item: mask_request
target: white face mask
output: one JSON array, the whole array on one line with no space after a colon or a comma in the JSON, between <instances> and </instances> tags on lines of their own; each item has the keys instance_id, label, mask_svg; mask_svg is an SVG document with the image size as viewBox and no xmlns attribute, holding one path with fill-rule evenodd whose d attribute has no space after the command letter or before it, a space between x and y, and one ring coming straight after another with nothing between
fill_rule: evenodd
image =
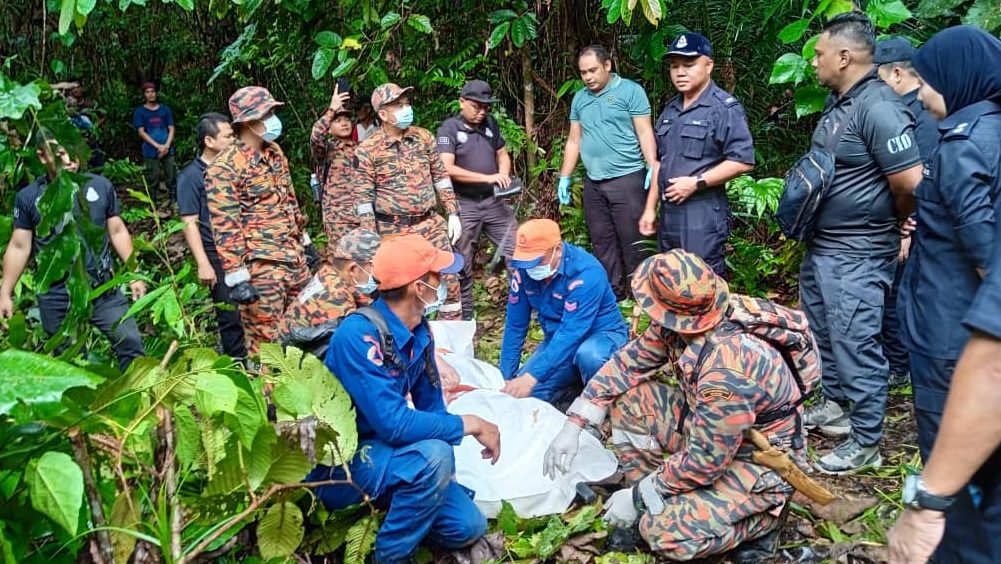
<instances>
[{"instance_id":1,"label":"white face mask","mask_svg":"<svg viewBox=\"0 0 1001 564\"><path fill-rule=\"evenodd\" d=\"M262 121L262 122L265 127L265 131L261 136L264 141L271 142L275 141L282 133L283 129L283 125L280 119L275 114Z\"/></svg>"},{"instance_id":2,"label":"white face mask","mask_svg":"<svg viewBox=\"0 0 1001 564\"><path fill-rule=\"evenodd\" d=\"M394 113L394 117L396 121L394 125L401 129L406 129L410 127L414 120L414 113L412 105L397 109Z\"/></svg>"},{"instance_id":3,"label":"white face mask","mask_svg":"<svg viewBox=\"0 0 1001 564\"><path fill-rule=\"evenodd\" d=\"M433 289L436 293L436 297L434 301L430 303L426 302L419 294L418 297L425 306L424 311L425 316L429 315L437 311L445 302L447 295L447 289L444 281L440 280L437 289L422 281L420 283L429 288Z\"/></svg>"},{"instance_id":4,"label":"white face mask","mask_svg":"<svg viewBox=\"0 0 1001 564\"><path fill-rule=\"evenodd\" d=\"M377 284L372 274L368 272L363 269L360 270L368 276L367 281L361 284L355 283L356 288L361 294L369 295L375 292L377 288Z\"/></svg>"}]
</instances>

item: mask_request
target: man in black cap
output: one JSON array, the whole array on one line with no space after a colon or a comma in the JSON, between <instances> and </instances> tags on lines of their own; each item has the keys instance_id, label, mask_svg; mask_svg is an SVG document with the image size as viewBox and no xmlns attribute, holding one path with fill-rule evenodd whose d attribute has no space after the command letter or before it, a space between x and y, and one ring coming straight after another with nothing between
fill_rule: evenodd
<instances>
[{"instance_id":1,"label":"man in black cap","mask_svg":"<svg viewBox=\"0 0 1001 564\"><path fill-rule=\"evenodd\" d=\"M716 85L710 76L714 66L710 41L698 33L687 32L678 36L670 45L670 77L679 94L668 103L654 124L660 168L655 190L650 190L640 225L640 232L645 235L658 234L658 247L661 252L679 248L697 254L719 275L725 275L724 247L730 231L730 210L725 189L726 182L753 169L755 161L753 145L744 110L737 99ZM660 205L659 231L656 227L658 201Z\"/></svg>"},{"instance_id":2,"label":"man in black cap","mask_svg":"<svg viewBox=\"0 0 1001 564\"><path fill-rule=\"evenodd\" d=\"M503 255L509 260L514 246L514 233L517 223L514 211L503 199L494 196L494 187L505 189L511 185L511 160L497 122L490 114L491 106L497 102L488 83L481 80L471 80L464 85L459 96L460 111L443 122L437 132L437 149L452 181L459 202L462 233L455 249L466 259L460 275L460 288L463 319L472 319L474 314L473 293L473 260L476 250L476 244L483 230L495 245L503 246Z\"/></svg>"},{"instance_id":3,"label":"man in black cap","mask_svg":"<svg viewBox=\"0 0 1001 564\"><path fill-rule=\"evenodd\" d=\"M913 115L916 123L914 134L922 161L927 160L939 139L936 122L918 98L921 81L911 65L911 58L915 50L907 38L896 36L877 42L874 61L877 66L879 77L896 92ZM897 296L911 240L907 237L901 240L901 250L895 275L884 307L882 335L884 353L890 366L889 384L891 388L908 385L910 372L908 351L903 342L897 312Z\"/></svg>"}]
</instances>

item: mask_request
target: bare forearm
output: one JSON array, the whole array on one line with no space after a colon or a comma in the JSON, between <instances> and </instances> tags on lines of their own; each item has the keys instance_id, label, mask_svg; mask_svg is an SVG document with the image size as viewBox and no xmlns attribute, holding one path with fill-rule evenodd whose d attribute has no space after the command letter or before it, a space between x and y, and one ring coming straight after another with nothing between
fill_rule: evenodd
<instances>
[{"instance_id":1,"label":"bare forearm","mask_svg":"<svg viewBox=\"0 0 1001 564\"><path fill-rule=\"evenodd\" d=\"M133 253L133 244L128 230L123 227L120 229L115 229L110 232L109 237L111 244L123 263L128 261Z\"/></svg>"},{"instance_id":2,"label":"bare forearm","mask_svg":"<svg viewBox=\"0 0 1001 564\"><path fill-rule=\"evenodd\" d=\"M453 164L451 165L446 164L446 169L450 178L454 181L469 183L486 183L490 182L490 177L489 175L473 172Z\"/></svg>"},{"instance_id":3,"label":"bare forearm","mask_svg":"<svg viewBox=\"0 0 1001 564\"><path fill-rule=\"evenodd\" d=\"M565 149L562 165L560 171L560 176L564 176L569 177L572 173L577 164L579 157L579 141L575 140L568 140Z\"/></svg>"},{"instance_id":4,"label":"bare forearm","mask_svg":"<svg viewBox=\"0 0 1001 564\"><path fill-rule=\"evenodd\" d=\"M498 171L500 175L506 176L510 176L512 167L511 159L509 155L506 150L501 150L498 159Z\"/></svg>"},{"instance_id":5,"label":"bare forearm","mask_svg":"<svg viewBox=\"0 0 1001 564\"><path fill-rule=\"evenodd\" d=\"M142 127L138 131L140 138L147 143L151 145L156 146L157 142L148 134L146 132Z\"/></svg>"},{"instance_id":6,"label":"bare forearm","mask_svg":"<svg viewBox=\"0 0 1001 564\"><path fill-rule=\"evenodd\" d=\"M16 284L22 274L30 256L30 249L23 249L12 245L11 244L4 255L3 261L2 284L0 284L0 295L7 296L11 295Z\"/></svg>"},{"instance_id":7,"label":"bare forearm","mask_svg":"<svg viewBox=\"0 0 1001 564\"><path fill-rule=\"evenodd\" d=\"M169 147L172 146L174 138L175 132L175 127L173 126L169 126L168 129L168 137L166 141L165 146Z\"/></svg>"},{"instance_id":8,"label":"bare forearm","mask_svg":"<svg viewBox=\"0 0 1001 564\"><path fill-rule=\"evenodd\" d=\"M198 228L197 218L190 220L183 218L185 222L185 226L183 232L185 240L198 266L211 266L204 248Z\"/></svg>"},{"instance_id":9,"label":"bare forearm","mask_svg":"<svg viewBox=\"0 0 1001 564\"><path fill-rule=\"evenodd\" d=\"M734 161L726 160L702 174L708 186L719 186L741 175L751 171L754 167L751 165Z\"/></svg>"},{"instance_id":10,"label":"bare forearm","mask_svg":"<svg viewBox=\"0 0 1001 564\"><path fill-rule=\"evenodd\" d=\"M657 168L654 172L647 195L646 206L645 205L647 211L656 211L660 197L659 178L659 162Z\"/></svg>"},{"instance_id":11,"label":"bare forearm","mask_svg":"<svg viewBox=\"0 0 1001 564\"><path fill-rule=\"evenodd\" d=\"M929 492L942 495L952 495L962 488L1001 442L1001 419L997 416L1001 405L1001 341L981 333L974 333L956 366L940 428L932 454L922 474Z\"/></svg>"}]
</instances>

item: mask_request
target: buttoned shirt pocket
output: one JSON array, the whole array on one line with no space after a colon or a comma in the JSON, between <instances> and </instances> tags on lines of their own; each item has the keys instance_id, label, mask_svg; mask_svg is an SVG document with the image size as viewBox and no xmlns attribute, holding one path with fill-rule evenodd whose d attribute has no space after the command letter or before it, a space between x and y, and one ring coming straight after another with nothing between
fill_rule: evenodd
<instances>
[{"instance_id":1,"label":"buttoned shirt pocket","mask_svg":"<svg viewBox=\"0 0 1001 564\"><path fill-rule=\"evenodd\" d=\"M695 159L701 159L705 151L705 147L709 128L708 123L701 122L699 123L686 123L682 125L680 134L682 139L682 153L686 158Z\"/></svg>"},{"instance_id":2,"label":"buttoned shirt pocket","mask_svg":"<svg viewBox=\"0 0 1001 564\"><path fill-rule=\"evenodd\" d=\"M265 201L272 195L274 188L271 181L272 176L263 171L257 171L262 173L255 174L247 179L244 186L245 196L244 200L247 205L254 205Z\"/></svg>"}]
</instances>

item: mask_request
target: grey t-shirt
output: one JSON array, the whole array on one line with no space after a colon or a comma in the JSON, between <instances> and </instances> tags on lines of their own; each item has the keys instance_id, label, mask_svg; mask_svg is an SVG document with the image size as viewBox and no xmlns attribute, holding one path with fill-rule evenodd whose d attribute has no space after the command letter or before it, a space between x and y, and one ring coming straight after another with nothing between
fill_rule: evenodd
<instances>
[{"instance_id":1,"label":"grey t-shirt","mask_svg":"<svg viewBox=\"0 0 1001 564\"><path fill-rule=\"evenodd\" d=\"M894 256L899 250L899 235L894 199L889 187L887 176L907 169L922 162L914 133L915 119L896 93L881 81L874 70L840 98L832 96L811 140L814 147L823 147L839 126L846 128L835 150L836 162L835 176L819 211L816 234L810 245L810 250L819 254L836 254L864 257ZM856 103L862 106L844 123Z\"/></svg>"}]
</instances>

